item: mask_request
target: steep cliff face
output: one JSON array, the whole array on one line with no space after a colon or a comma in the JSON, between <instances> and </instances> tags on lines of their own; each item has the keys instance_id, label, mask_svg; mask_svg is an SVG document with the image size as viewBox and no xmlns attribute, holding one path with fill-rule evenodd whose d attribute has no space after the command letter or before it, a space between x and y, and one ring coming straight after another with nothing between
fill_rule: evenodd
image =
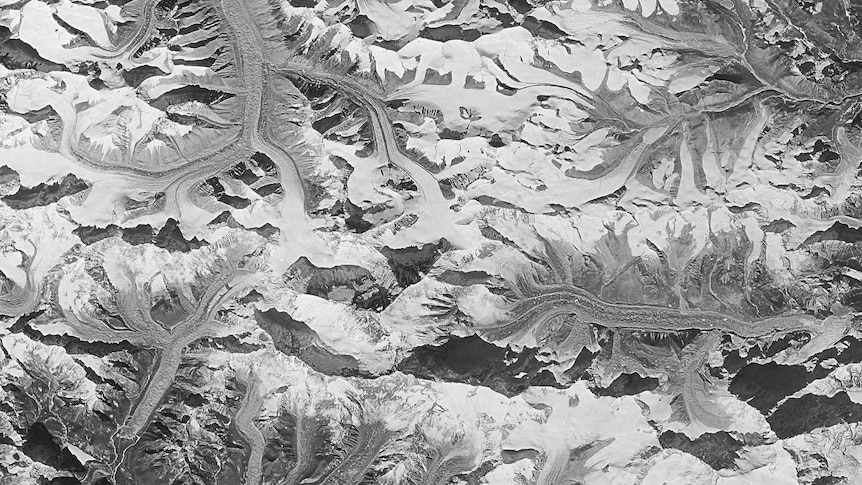
<instances>
[{"instance_id":1,"label":"steep cliff face","mask_svg":"<svg viewBox=\"0 0 862 485\"><path fill-rule=\"evenodd\" d=\"M862 419L862 299L860 10L852 2L785 0L356 1L274 0L0 1L0 484L642 484L829 484L862 482L858 430Z\"/></svg>"}]
</instances>

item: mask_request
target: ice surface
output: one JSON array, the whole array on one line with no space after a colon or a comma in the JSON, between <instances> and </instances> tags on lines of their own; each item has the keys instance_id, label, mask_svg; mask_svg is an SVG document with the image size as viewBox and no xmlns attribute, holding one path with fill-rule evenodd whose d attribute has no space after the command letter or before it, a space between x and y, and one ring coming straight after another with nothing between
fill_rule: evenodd
<instances>
[{"instance_id":1,"label":"ice surface","mask_svg":"<svg viewBox=\"0 0 862 485\"><path fill-rule=\"evenodd\" d=\"M406 484L848 484L860 481L862 404L860 162L862 155L859 11L854 5L828 1L522 0L117 2L0 0L0 472L1 483Z\"/></svg>"}]
</instances>

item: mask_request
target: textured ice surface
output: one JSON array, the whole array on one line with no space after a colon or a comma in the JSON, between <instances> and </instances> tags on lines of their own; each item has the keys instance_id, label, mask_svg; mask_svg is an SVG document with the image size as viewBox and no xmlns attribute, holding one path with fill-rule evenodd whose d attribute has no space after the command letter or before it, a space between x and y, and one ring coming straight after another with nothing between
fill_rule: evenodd
<instances>
[{"instance_id":1,"label":"textured ice surface","mask_svg":"<svg viewBox=\"0 0 862 485\"><path fill-rule=\"evenodd\" d=\"M862 336L858 319L862 310L862 44L859 5L839 0L332 0L0 0L0 485L241 484L539 484L543 485L748 484L853 484L862 482Z\"/></svg>"}]
</instances>

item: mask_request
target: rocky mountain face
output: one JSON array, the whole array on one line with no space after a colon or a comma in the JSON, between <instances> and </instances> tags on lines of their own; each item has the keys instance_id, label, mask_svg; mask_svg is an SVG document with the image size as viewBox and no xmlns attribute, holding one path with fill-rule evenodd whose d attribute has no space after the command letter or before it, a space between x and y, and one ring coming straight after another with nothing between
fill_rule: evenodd
<instances>
[{"instance_id":1,"label":"rocky mountain face","mask_svg":"<svg viewBox=\"0 0 862 485\"><path fill-rule=\"evenodd\" d=\"M0 485L444 485L862 484L862 7L856 0L0 0Z\"/></svg>"}]
</instances>

